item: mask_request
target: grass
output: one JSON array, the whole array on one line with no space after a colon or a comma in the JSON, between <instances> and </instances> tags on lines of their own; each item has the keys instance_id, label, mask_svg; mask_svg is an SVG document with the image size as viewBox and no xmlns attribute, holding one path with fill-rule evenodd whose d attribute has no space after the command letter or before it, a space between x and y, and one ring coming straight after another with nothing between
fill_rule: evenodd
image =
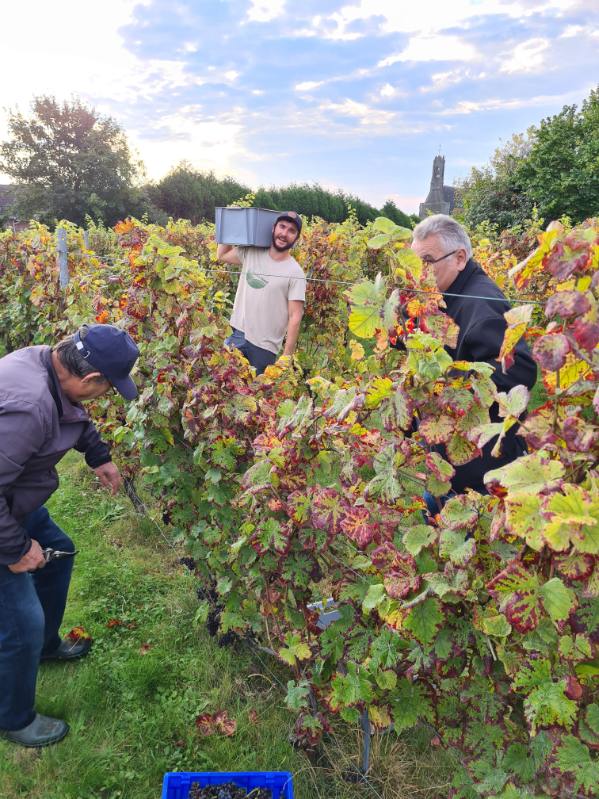
<instances>
[{"instance_id":1,"label":"grass","mask_svg":"<svg viewBox=\"0 0 599 799\"><path fill-rule=\"evenodd\" d=\"M48 505L54 518L73 537L79 549L63 631L80 624L95 638L91 655L80 663L42 665L38 682L37 711L68 720L72 731L62 743L42 750L28 750L0 740L0 796L7 799L158 799L165 771L242 770L290 770L294 775L296 799L420 798L435 799L446 796L449 766L443 754L429 748L426 735L409 743L392 734L375 737L373 744L373 777L368 785L354 785L343 779L342 771L356 765L360 749L358 734L346 729L328 739L318 765L287 742L294 720L284 707L285 670L265 656L239 648L220 648L196 621L195 580L178 562L178 556L149 520L135 516L126 498L112 498L95 487L84 464L73 454L63 462L61 487ZM235 736L200 738L193 723L197 713L226 709L238 724Z\"/></svg>"}]
</instances>

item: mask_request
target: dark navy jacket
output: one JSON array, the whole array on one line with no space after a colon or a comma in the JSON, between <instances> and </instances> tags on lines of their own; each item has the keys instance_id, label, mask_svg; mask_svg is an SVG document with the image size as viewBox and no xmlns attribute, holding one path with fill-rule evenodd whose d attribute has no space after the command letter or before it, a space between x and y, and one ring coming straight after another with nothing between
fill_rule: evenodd
<instances>
[{"instance_id":1,"label":"dark navy jacket","mask_svg":"<svg viewBox=\"0 0 599 799\"><path fill-rule=\"evenodd\" d=\"M456 348L445 348L454 360L485 361L496 367L492 378L500 391L507 392L514 386L523 384L530 390L536 382L537 368L526 343L521 339L515 348L513 364L505 375L497 359L507 325L503 315L511 307L499 288L474 259L470 259L443 296L447 306L446 312L460 328ZM523 442L516 434L517 424L508 433L502 443L502 455L498 458L491 457L491 452L496 440L492 440L483 448L481 456L462 466L455 466L456 474L452 482L452 489L458 493L469 487L485 493L483 476L486 472L509 463L524 452ZM497 405L493 404L490 410L491 420L495 422L500 421ZM475 299L465 295L497 298L497 300Z\"/></svg>"}]
</instances>

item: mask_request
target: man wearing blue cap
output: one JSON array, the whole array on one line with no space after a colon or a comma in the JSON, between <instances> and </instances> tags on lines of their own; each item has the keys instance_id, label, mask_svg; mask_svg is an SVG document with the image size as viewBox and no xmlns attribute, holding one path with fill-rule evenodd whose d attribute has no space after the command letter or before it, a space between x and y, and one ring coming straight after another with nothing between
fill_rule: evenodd
<instances>
[{"instance_id":1,"label":"man wearing blue cap","mask_svg":"<svg viewBox=\"0 0 599 799\"><path fill-rule=\"evenodd\" d=\"M290 252L300 236L302 225L301 216L294 211L280 213L273 227L271 248L237 247L219 243L217 250L217 258L227 264L242 266L230 323L234 333L224 343L240 350L260 375L268 365L274 363L285 338L283 355L290 357L295 351L304 309L306 282L305 274Z\"/></svg>"},{"instance_id":2,"label":"man wearing blue cap","mask_svg":"<svg viewBox=\"0 0 599 799\"><path fill-rule=\"evenodd\" d=\"M130 373L140 352L128 333L111 325L88 325L52 348L48 346L25 347L0 359L0 736L25 746L39 747L60 741L70 729L66 722L41 715L33 709L39 660L68 661L87 655L90 641L68 642L58 636L68 594L73 557L48 561L48 549L74 553L73 541L52 521L44 504L58 486L57 463L72 448L82 452L102 484L116 494L122 483L118 468L112 463L108 447L102 440L81 404L114 389L129 401L138 395Z\"/></svg>"}]
</instances>

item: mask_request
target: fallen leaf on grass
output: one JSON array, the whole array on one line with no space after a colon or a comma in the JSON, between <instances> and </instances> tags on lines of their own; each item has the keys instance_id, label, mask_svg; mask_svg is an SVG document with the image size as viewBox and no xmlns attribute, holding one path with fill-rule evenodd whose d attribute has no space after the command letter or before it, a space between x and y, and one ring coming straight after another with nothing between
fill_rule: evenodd
<instances>
[{"instance_id":1,"label":"fallen leaf on grass","mask_svg":"<svg viewBox=\"0 0 599 799\"><path fill-rule=\"evenodd\" d=\"M76 642L82 640L92 640L91 634L88 634L82 626L76 626L67 633L66 638L71 641Z\"/></svg>"},{"instance_id":2,"label":"fallen leaf on grass","mask_svg":"<svg viewBox=\"0 0 599 799\"><path fill-rule=\"evenodd\" d=\"M226 709L212 714L208 713L204 713L197 716L195 722L197 728L200 735L207 737L216 734L220 734L226 736L231 736L235 733L237 726L237 720L229 718Z\"/></svg>"},{"instance_id":3,"label":"fallen leaf on grass","mask_svg":"<svg viewBox=\"0 0 599 799\"><path fill-rule=\"evenodd\" d=\"M136 629L137 625L135 622L130 622L128 623L120 619L116 618L110 618L106 624L106 628L112 629L118 627L125 627L131 630Z\"/></svg>"}]
</instances>

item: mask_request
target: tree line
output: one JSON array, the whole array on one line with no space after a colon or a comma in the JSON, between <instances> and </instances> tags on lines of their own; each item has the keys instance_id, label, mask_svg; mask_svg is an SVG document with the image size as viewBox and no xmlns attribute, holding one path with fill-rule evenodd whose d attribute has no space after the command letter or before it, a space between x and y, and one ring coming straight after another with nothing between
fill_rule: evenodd
<instances>
[{"instance_id":1,"label":"tree line","mask_svg":"<svg viewBox=\"0 0 599 799\"><path fill-rule=\"evenodd\" d=\"M24 220L34 218L51 225L64 218L83 226L87 217L110 225L129 215L164 224L169 217L189 219L194 223L214 220L214 207L229 205L251 194L253 205L281 210L295 209L306 217L316 216L331 222L342 222L353 208L361 225L381 215L410 228L418 218L405 214L390 199L379 209L344 191L331 192L316 184L293 184L282 187L262 187L255 191L231 177L218 178L213 172L199 170L183 161L158 182L145 182L143 165L130 150L124 130L111 118L100 114L77 99L61 103L51 96L35 97L29 117L15 110L8 117L9 136L0 146L0 169L14 180L14 203L0 223L12 217ZM500 229L522 226L536 213L547 220L568 216L574 224L599 212L599 89L594 89L579 107L570 104L522 134L517 134L495 152L486 166L472 169L470 175L457 187L465 225L473 228L486 220Z\"/></svg>"},{"instance_id":2,"label":"tree line","mask_svg":"<svg viewBox=\"0 0 599 799\"><path fill-rule=\"evenodd\" d=\"M170 217L188 219L196 224L202 221L214 221L214 207L229 205L251 194L252 205L280 210L294 209L306 217L316 216L331 222L342 222L353 209L362 225L383 214L402 226L412 227L417 218L406 215L390 199L380 210L344 191L331 192L316 184L293 184L282 187L260 188L255 191L231 177L218 178L213 172L197 170L186 161L176 166L161 180L155 183L144 181L144 166L131 152L124 132L112 118L100 114L77 99L61 103L49 95L34 98L31 115L27 116L17 111L10 112L8 120L9 136L0 146L0 169L13 179L15 187L13 205L4 216L25 220L32 218L51 225L64 218L83 226L87 217L111 225L129 214L162 224Z\"/></svg>"}]
</instances>

